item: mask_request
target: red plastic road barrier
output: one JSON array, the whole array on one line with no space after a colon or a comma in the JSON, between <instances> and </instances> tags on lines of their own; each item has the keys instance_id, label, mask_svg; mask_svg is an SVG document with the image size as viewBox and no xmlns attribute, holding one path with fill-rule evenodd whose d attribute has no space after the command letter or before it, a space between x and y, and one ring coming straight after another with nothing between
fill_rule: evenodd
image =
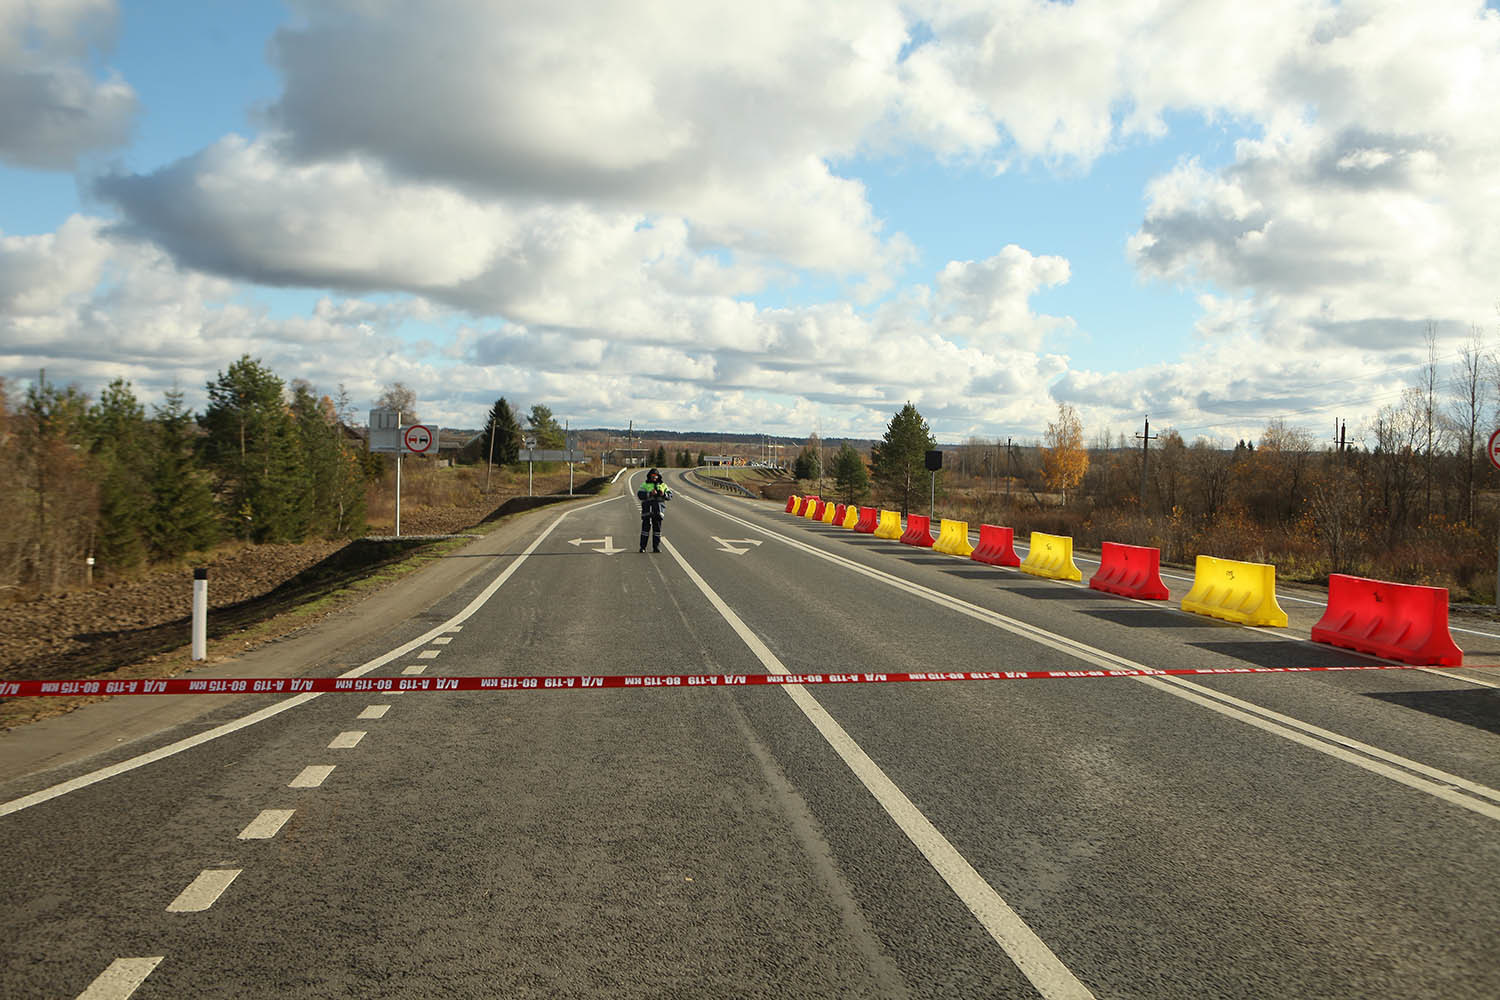
<instances>
[{"instance_id":1,"label":"red plastic road barrier","mask_svg":"<svg viewBox=\"0 0 1500 1000\"><path fill-rule=\"evenodd\" d=\"M842 526L848 506L844 503L837 503L835 509L834 518L832 523L836 526Z\"/></svg>"},{"instance_id":2,"label":"red plastic road barrier","mask_svg":"<svg viewBox=\"0 0 1500 1000\"><path fill-rule=\"evenodd\" d=\"M873 534L878 526L879 518L879 508L873 507L862 507L860 511L859 519L853 530L859 533Z\"/></svg>"},{"instance_id":3,"label":"red plastic road barrier","mask_svg":"<svg viewBox=\"0 0 1500 1000\"><path fill-rule=\"evenodd\" d=\"M911 513L908 517L906 531L899 540L904 544L913 545L921 547L930 547L934 545L935 541L930 533L930 517Z\"/></svg>"},{"instance_id":4,"label":"red plastic road barrier","mask_svg":"<svg viewBox=\"0 0 1500 1000\"><path fill-rule=\"evenodd\" d=\"M1330 578L1327 609L1310 634L1313 641L1370 653L1414 665L1462 666L1463 654L1450 637L1448 618L1449 592L1444 588L1400 584L1333 573Z\"/></svg>"},{"instance_id":5,"label":"red plastic road barrier","mask_svg":"<svg viewBox=\"0 0 1500 1000\"><path fill-rule=\"evenodd\" d=\"M1014 533L1011 527L981 524L979 542L969 558L993 565L1019 567L1021 560L1014 550Z\"/></svg>"},{"instance_id":6,"label":"red plastic road barrier","mask_svg":"<svg viewBox=\"0 0 1500 1000\"><path fill-rule=\"evenodd\" d=\"M1160 549L1105 541L1102 545L1101 565L1099 570L1089 581L1090 588L1136 598L1159 600L1168 600L1169 591L1160 578L1159 567Z\"/></svg>"},{"instance_id":7,"label":"red plastic road barrier","mask_svg":"<svg viewBox=\"0 0 1500 1000\"><path fill-rule=\"evenodd\" d=\"M799 498L795 495L790 495L787 500L785 512L790 513L794 511L797 502Z\"/></svg>"},{"instance_id":8,"label":"red plastic road barrier","mask_svg":"<svg viewBox=\"0 0 1500 1000\"><path fill-rule=\"evenodd\" d=\"M918 673L691 675L614 675L598 676L552 675L493 677L420 677L188 679L184 678L68 681L0 681L0 698L42 696L264 693L373 693L385 691L439 692L494 692L685 687L964 681L1111 678L1116 677L1296 673L1418 669L1417 665L1376 663L1326 666L1197 668L1153 670L1115 669Z\"/></svg>"},{"instance_id":9,"label":"red plastic road barrier","mask_svg":"<svg viewBox=\"0 0 1500 1000\"><path fill-rule=\"evenodd\" d=\"M815 500L813 511L810 519L817 521L821 521L826 508L826 502L820 498Z\"/></svg>"}]
</instances>

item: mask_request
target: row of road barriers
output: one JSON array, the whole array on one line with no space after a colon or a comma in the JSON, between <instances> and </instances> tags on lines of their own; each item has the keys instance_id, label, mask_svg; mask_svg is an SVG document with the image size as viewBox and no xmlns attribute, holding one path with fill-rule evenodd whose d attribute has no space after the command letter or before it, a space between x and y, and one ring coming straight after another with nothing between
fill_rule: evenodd
<instances>
[{"instance_id":1,"label":"row of road barriers","mask_svg":"<svg viewBox=\"0 0 1500 1000\"><path fill-rule=\"evenodd\" d=\"M1448 591L1443 588L1416 586L1335 574L1330 576L1326 612L1312 630L1311 640L1410 664L1462 666L1462 652L1452 640L1448 622ZM909 514L904 529L899 511L826 503L821 498L791 496L785 512L887 539L997 566L1011 567L1042 578L1082 582L1082 574L1074 560L1072 537L1033 532L1026 560L1015 553L1013 528L981 524L977 546L969 544L969 522L942 518L934 540L930 516ZM1289 618L1276 601L1274 565L1197 555L1192 586L1180 602L1182 610L1248 626L1287 627ZM1087 584L1092 589L1142 600L1169 600L1170 594L1160 575L1160 549L1105 541L1102 545L1100 567Z\"/></svg>"}]
</instances>

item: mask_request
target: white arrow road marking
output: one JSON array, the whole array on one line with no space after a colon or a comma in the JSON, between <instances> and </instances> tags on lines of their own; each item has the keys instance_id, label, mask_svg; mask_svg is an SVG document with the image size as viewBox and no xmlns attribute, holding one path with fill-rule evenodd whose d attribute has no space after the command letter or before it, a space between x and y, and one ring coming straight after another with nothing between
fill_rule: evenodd
<instances>
[{"instance_id":1,"label":"white arrow road marking","mask_svg":"<svg viewBox=\"0 0 1500 1000\"><path fill-rule=\"evenodd\" d=\"M606 536L601 539L590 539L576 538L569 540L569 544L576 547L582 545L594 545L602 543L604 547L594 549L594 551L609 555L626 550L613 546L612 536Z\"/></svg>"},{"instance_id":2,"label":"white arrow road marking","mask_svg":"<svg viewBox=\"0 0 1500 1000\"><path fill-rule=\"evenodd\" d=\"M737 545L752 546L759 546L763 540L751 539L726 539L715 536L710 536L721 545L721 551L737 554L743 554L750 549L737 547Z\"/></svg>"}]
</instances>

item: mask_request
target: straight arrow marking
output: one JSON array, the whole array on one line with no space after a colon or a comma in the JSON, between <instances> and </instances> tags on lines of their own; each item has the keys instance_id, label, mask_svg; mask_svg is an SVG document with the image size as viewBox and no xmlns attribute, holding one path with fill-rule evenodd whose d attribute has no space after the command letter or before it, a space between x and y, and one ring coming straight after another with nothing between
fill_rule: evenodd
<instances>
[{"instance_id":1,"label":"straight arrow marking","mask_svg":"<svg viewBox=\"0 0 1500 1000\"><path fill-rule=\"evenodd\" d=\"M737 545L756 546L762 545L762 540L752 539L725 539L718 536L710 536L721 545L721 551L737 554L743 554L750 549L736 547Z\"/></svg>"}]
</instances>

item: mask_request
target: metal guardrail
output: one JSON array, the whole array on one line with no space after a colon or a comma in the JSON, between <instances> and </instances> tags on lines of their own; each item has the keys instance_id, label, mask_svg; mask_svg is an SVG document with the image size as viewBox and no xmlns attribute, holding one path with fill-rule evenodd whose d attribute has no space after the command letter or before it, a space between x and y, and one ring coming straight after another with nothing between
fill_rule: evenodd
<instances>
[{"instance_id":1,"label":"metal guardrail","mask_svg":"<svg viewBox=\"0 0 1500 1000\"><path fill-rule=\"evenodd\" d=\"M759 499L756 495L738 483L726 478L721 478L709 475L698 469L694 469L689 472L698 480L715 488L730 492L736 491L741 495L754 499Z\"/></svg>"}]
</instances>

